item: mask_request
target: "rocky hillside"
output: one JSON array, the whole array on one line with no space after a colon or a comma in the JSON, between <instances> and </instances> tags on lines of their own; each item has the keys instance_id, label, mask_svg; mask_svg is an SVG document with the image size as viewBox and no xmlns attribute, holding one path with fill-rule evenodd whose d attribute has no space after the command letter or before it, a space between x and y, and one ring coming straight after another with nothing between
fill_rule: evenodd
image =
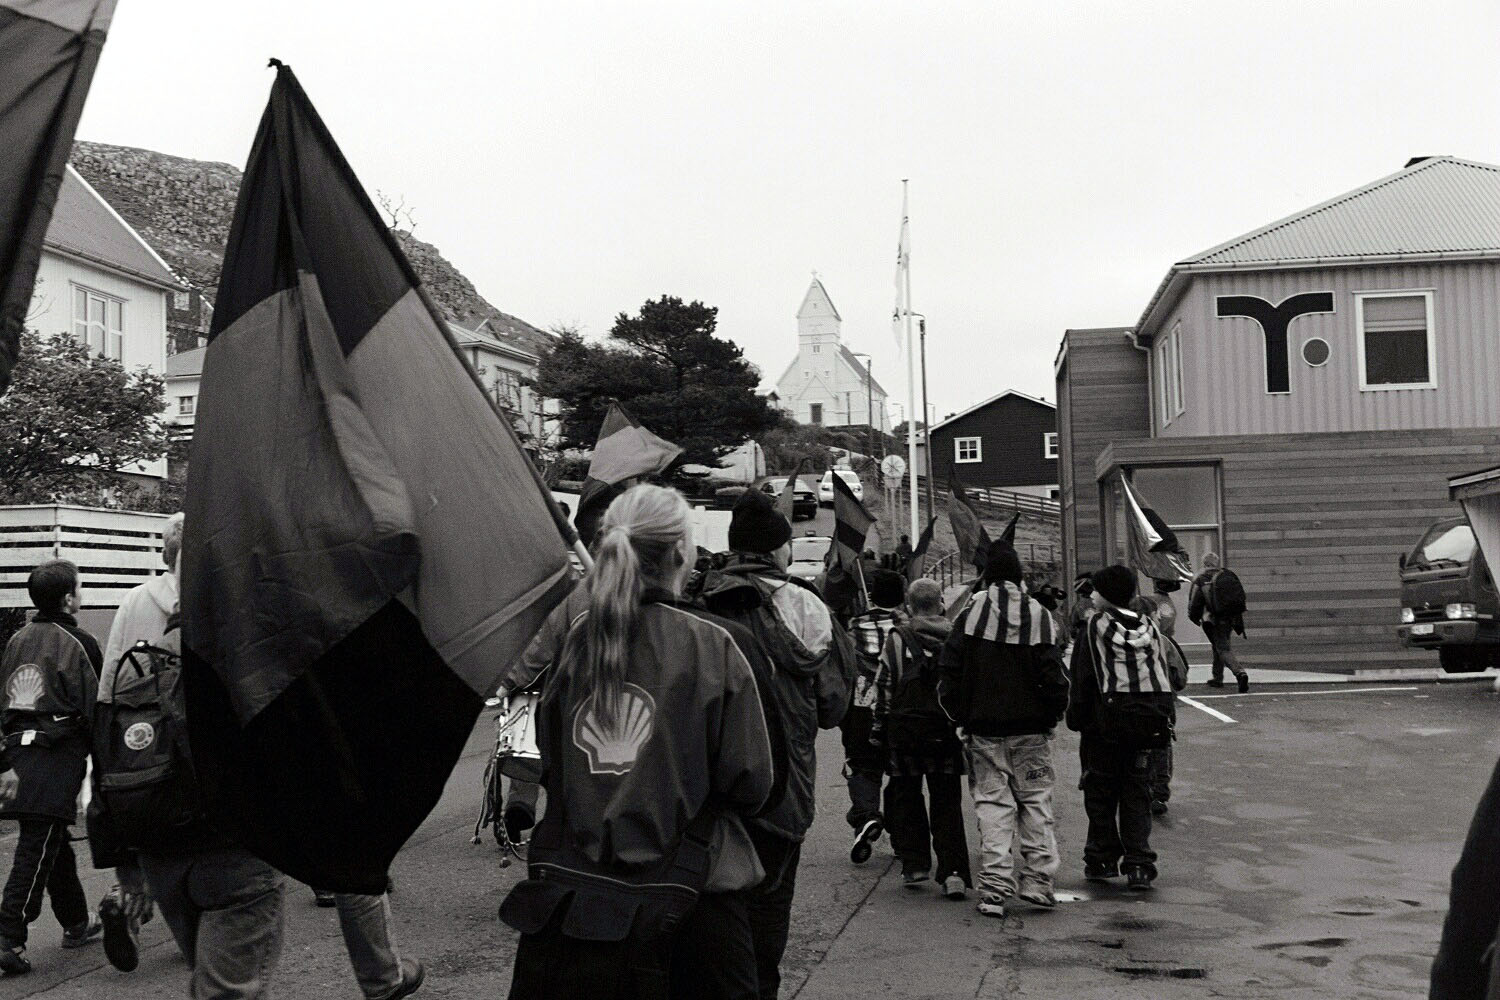
<instances>
[{"instance_id":1,"label":"rocky hillside","mask_svg":"<svg viewBox=\"0 0 1500 1000\"><path fill-rule=\"evenodd\" d=\"M142 149L77 141L71 163L157 251L179 276L213 300L215 296L227 237L242 175L240 170L228 164L187 159ZM549 344L551 336L528 323L498 310L478 293L471 281L441 255L437 248L399 229L396 237L433 300L453 323L472 329L487 319L510 339L534 353Z\"/></svg>"}]
</instances>

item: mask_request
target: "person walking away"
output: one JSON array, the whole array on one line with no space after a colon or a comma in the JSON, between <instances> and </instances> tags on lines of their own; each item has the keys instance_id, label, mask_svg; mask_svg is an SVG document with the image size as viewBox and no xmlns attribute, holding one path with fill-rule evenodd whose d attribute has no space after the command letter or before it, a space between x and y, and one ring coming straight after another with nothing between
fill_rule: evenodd
<instances>
[{"instance_id":1,"label":"person walking away","mask_svg":"<svg viewBox=\"0 0 1500 1000\"><path fill-rule=\"evenodd\" d=\"M844 771L850 802L846 818L855 835L850 852L850 861L860 865L869 859L874 844L884 830L885 818L881 810L881 793L885 777L886 761L881 751L871 740L876 691L875 681L888 637L905 620L900 608L904 600L904 578L898 573L882 570L876 572L868 587L872 610L851 619L849 630L858 660L851 705L839 725L845 756Z\"/></svg>"},{"instance_id":2,"label":"person walking away","mask_svg":"<svg viewBox=\"0 0 1500 1000\"><path fill-rule=\"evenodd\" d=\"M750 489L735 504L728 533L730 556L722 567L707 574L700 599L706 609L746 626L774 667L773 696L791 750L785 791L779 803L750 821L749 828L766 872L765 880L750 894L748 905L753 935L760 998L775 1000L779 992L781 959L786 947L802 843L814 817L817 730L837 727L848 708L855 669L853 648L815 591L785 573L790 556L791 526L766 494Z\"/></svg>"},{"instance_id":3,"label":"person walking away","mask_svg":"<svg viewBox=\"0 0 1500 1000\"><path fill-rule=\"evenodd\" d=\"M106 703L110 700L115 672L124 653L140 641L155 642L167 633L166 622L178 605L179 582L176 569L182 540L184 519L180 512L169 517L163 527L162 544L162 559L167 571L126 592L116 613L106 642L99 685L99 700Z\"/></svg>"},{"instance_id":4,"label":"person walking away","mask_svg":"<svg viewBox=\"0 0 1500 1000\"><path fill-rule=\"evenodd\" d=\"M693 563L691 510L677 491L643 484L611 502L600 526L593 569L584 580L589 605L569 630L563 653L548 674L538 720L548 807L530 842L530 878L515 887L502 905L501 920L521 932L510 995L515 1000L558 997L719 997L742 1000L756 996L755 962L745 892L765 876L743 818L763 807L773 788L771 739L744 644L754 641L741 629L675 599Z\"/></svg>"},{"instance_id":5,"label":"person walking away","mask_svg":"<svg viewBox=\"0 0 1500 1000\"><path fill-rule=\"evenodd\" d=\"M0 972L11 977L32 971L26 952L29 925L40 917L44 894L64 932L62 946L70 949L85 946L102 932L102 924L89 910L67 829L73 823L90 747L89 729L102 659L97 641L78 626L74 615L80 605L78 568L69 561L55 560L38 565L29 575L26 588L36 611L31 621L11 637L0 659L0 723L5 753L19 780L19 792L0 813L0 818L17 819L19 828L10 874L0 898Z\"/></svg>"},{"instance_id":6,"label":"person walking away","mask_svg":"<svg viewBox=\"0 0 1500 1000\"><path fill-rule=\"evenodd\" d=\"M1243 614L1246 609L1245 591L1236 574L1221 565L1220 557L1215 552L1207 552L1203 558L1204 569L1194 580L1190 590L1188 614L1193 623L1201 626L1209 640L1213 651L1212 675L1207 685L1217 688L1224 686L1223 676L1226 668L1235 676L1240 694L1249 691L1248 674L1231 648L1232 634L1237 633L1244 638Z\"/></svg>"},{"instance_id":7,"label":"person walking away","mask_svg":"<svg viewBox=\"0 0 1500 1000\"><path fill-rule=\"evenodd\" d=\"M1072 686L1066 716L1068 728L1081 734L1080 753L1085 808L1089 822L1085 853L1085 879L1101 882L1125 873L1130 890L1150 890L1158 873L1150 843L1151 825L1148 752L1171 743L1173 692L1158 631L1150 619L1127 609L1136 591L1136 573L1123 565L1104 567L1092 576L1096 611L1086 621L1074 647L1071 668Z\"/></svg>"},{"instance_id":8,"label":"person walking away","mask_svg":"<svg viewBox=\"0 0 1500 1000\"><path fill-rule=\"evenodd\" d=\"M960 616L942 652L939 694L944 708L965 734L970 787L981 844L979 913L1004 918L1006 904L1014 895L1033 906L1055 907L1054 877L1059 865L1053 809L1054 769L1051 751L1055 728L1067 708L1069 687L1053 617L1027 594L1020 560L1012 547L993 547L985 574L987 586Z\"/></svg>"},{"instance_id":9,"label":"person walking away","mask_svg":"<svg viewBox=\"0 0 1500 1000\"><path fill-rule=\"evenodd\" d=\"M896 549L897 564L895 569L904 576L910 563L914 550L908 535L902 534Z\"/></svg>"},{"instance_id":10,"label":"person walking away","mask_svg":"<svg viewBox=\"0 0 1500 1000\"><path fill-rule=\"evenodd\" d=\"M945 897L962 900L972 884L967 845L963 827L961 778L965 771L964 755L952 721L943 710L938 699L938 658L953 626L944 615L941 587L935 581L925 578L914 582L908 595L909 621L897 626L887 640L876 681L876 701L871 740L884 751L889 782L887 797L892 845L902 865L904 886L915 889L929 879L936 854L936 879ZM922 798L925 781L928 800Z\"/></svg>"}]
</instances>

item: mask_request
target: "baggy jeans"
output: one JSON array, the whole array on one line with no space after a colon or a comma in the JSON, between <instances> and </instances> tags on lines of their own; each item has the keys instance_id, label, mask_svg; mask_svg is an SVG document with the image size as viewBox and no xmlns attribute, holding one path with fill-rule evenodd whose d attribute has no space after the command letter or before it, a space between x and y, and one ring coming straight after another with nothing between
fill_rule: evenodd
<instances>
[{"instance_id":1,"label":"baggy jeans","mask_svg":"<svg viewBox=\"0 0 1500 1000\"><path fill-rule=\"evenodd\" d=\"M1001 737L970 736L967 741L970 789L975 811L981 849L978 889L986 895L1013 896L1018 888L1032 886L1050 892L1060 863L1056 842L1053 806L1054 772L1050 734ZM1019 873L1014 870L1013 849L1018 843L1020 859Z\"/></svg>"},{"instance_id":2,"label":"baggy jeans","mask_svg":"<svg viewBox=\"0 0 1500 1000\"><path fill-rule=\"evenodd\" d=\"M85 895L77 872L75 855L69 842L68 823L47 817L21 817L12 866L0 903L0 934L18 944L26 944L29 924L40 918L44 895L50 898L53 913L65 930L87 922L89 914Z\"/></svg>"},{"instance_id":3,"label":"baggy jeans","mask_svg":"<svg viewBox=\"0 0 1500 1000\"><path fill-rule=\"evenodd\" d=\"M966 886L971 886L971 873L962 810L962 783L960 774L893 775L888 780L888 809L887 822L893 849L900 860L904 873L931 872L934 853L937 861L936 878L940 881L952 875L958 875ZM929 801L924 801L922 787L925 779Z\"/></svg>"},{"instance_id":4,"label":"baggy jeans","mask_svg":"<svg viewBox=\"0 0 1500 1000\"><path fill-rule=\"evenodd\" d=\"M393 994L402 983L402 963L395 936L388 895L335 894L335 898L346 948L358 984L368 1000L380 1000Z\"/></svg>"},{"instance_id":5,"label":"baggy jeans","mask_svg":"<svg viewBox=\"0 0 1500 1000\"><path fill-rule=\"evenodd\" d=\"M281 955L284 930L284 879L281 873L241 848L228 848L181 856L158 857L142 854L139 862L153 898L191 970L190 996L197 1000L260 1000L270 995L270 981Z\"/></svg>"},{"instance_id":6,"label":"baggy jeans","mask_svg":"<svg viewBox=\"0 0 1500 1000\"><path fill-rule=\"evenodd\" d=\"M1119 864L1123 871L1144 870L1150 879L1156 877L1156 855L1149 843L1152 821L1150 809L1150 751L1122 746L1085 734L1080 743L1084 803L1089 822L1084 854L1086 863L1107 867Z\"/></svg>"}]
</instances>

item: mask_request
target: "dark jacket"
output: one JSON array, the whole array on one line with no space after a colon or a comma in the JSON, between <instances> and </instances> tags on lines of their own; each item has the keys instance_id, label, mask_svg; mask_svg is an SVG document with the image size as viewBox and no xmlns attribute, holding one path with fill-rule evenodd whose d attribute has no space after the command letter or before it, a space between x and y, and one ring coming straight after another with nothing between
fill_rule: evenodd
<instances>
[{"instance_id":1,"label":"dark jacket","mask_svg":"<svg viewBox=\"0 0 1500 1000\"><path fill-rule=\"evenodd\" d=\"M1056 637L1055 621L1047 610L1013 584L992 586L977 596L960 615L942 651L939 693L945 712L970 734L992 738L1049 733L1062 717L1068 703L1069 683ZM1034 626L1023 634L1019 627L1023 619ZM1021 612L1022 601L1026 606L1024 617Z\"/></svg>"},{"instance_id":2,"label":"dark jacket","mask_svg":"<svg viewBox=\"0 0 1500 1000\"><path fill-rule=\"evenodd\" d=\"M1208 606L1208 595L1213 577L1222 570L1222 566L1204 571L1194 578L1190 588L1188 607L1188 618L1195 624L1205 626L1216 622L1215 616ZM1243 615L1237 614L1233 618L1220 623L1228 626L1243 637L1244 633Z\"/></svg>"},{"instance_id":3,"label":"dark jacket","mask_svg":"<svg viewBox=\"0 0 1500 1000\"><path fill-rule=\"evenodd\" d=\"M520 658L507 669L498 684L509 692L523 691L533 686L560 656L573 623L579 619L588 608L588 590L581 580L576 581L571 591L551 612Z\"/></svg>"},{"instance_id":4,"label":"dark jacket","mask_svg":"<svg viewBox=\"0 0 1500 1000\"><path fill-rule=\"evenodd\" d=\"M45 817L72 823L76 817L76 805L90 748L90 725L103 658L96 640L80 628L72 615L39 613L9 640L0 662L0 725L11 762L20 779L20 793L0 815Z\"/></svg>"},{"instance_id":5,"label":"dark jacket","mask_svg":"<svg viewBox=\"0 0 1500 1000\"><path fill-rule=\"evenodd\" d=\"M1070 670L1072 685L1066 713L1067 728L1082 734L1096 736L1100 734L1100 712L1105 696L1126 693L1160 703L1170 714L1175 698L1159 631L1149 618L1124 609L1111 608L1093 614L1086 620L1076 636Z\"/></svg>"},{"instance_id":6,"label":"dark jacket","mask_svg":"<svg viewBox=\"0 0 1500 1000\"><path fill-rule=\"evenodd\" d=\"M1461 854L1452 871L1449 906L1430 976L1429 1000L1487 1000L1500 986L1500 957L1496 957L1496 932L1500 925L1500 897L1494 890L1500 882L1500 765L1497 766L1475 810Z\"/></svg>"},{"instance_id":7,"label":"dark jacket","mask_svg":"<svg viewBox=\"0 0 1500 1000\"><path fill-rule=\"evenodd\" d=\"M777 568L768 558L735 552L724 567L707 572L698 598L707 610L743 625L753 634L773 666L775 677L773 688L788 743L789 754L787 784L781 803L751 821L754 825L784 839L801 841L811 824L815 812L816 742L817 730L836 728L848 708L855 667L851 648L817 593Z\"/></svg>"}]
</instances>

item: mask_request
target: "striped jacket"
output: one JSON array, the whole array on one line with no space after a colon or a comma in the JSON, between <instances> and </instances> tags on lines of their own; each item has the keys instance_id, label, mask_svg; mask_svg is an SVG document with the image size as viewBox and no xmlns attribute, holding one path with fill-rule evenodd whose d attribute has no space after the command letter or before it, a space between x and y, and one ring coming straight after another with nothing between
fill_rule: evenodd
<instances>
[{"instance_id":1,"label":"striped jacket","mask_svg":"<svg viewBox=\"0 0 1500 1000\"><path fill-rule=\"evenodd\" d=\"M1070 729L1085 733L1097 733L1099 726L1099 709L1104 699L1119 695L1128 695L1162 702L1168 706L1176 700L1163 650L1164 641L1151 619L1128 610L1113 607L1095 613L1085 622L1073 651L1072 672L1073 685L1067 712L1067 724Z\"/></svg>"},{"instance_id":2,"label":"striped jacket","mask_svg":"<svg viewBox=\"0 0 1500 1000\"><path fill-rule=\"evenodd\" d=\"M1055 727L1067 704L1069 685L1063 666L1056 624L1050 613L1014 583L1005 582L977 593L960 615L941 653L939 699L948 716L975 736L994 737L1048 733Z\"/></svg>"}]
</instances>

